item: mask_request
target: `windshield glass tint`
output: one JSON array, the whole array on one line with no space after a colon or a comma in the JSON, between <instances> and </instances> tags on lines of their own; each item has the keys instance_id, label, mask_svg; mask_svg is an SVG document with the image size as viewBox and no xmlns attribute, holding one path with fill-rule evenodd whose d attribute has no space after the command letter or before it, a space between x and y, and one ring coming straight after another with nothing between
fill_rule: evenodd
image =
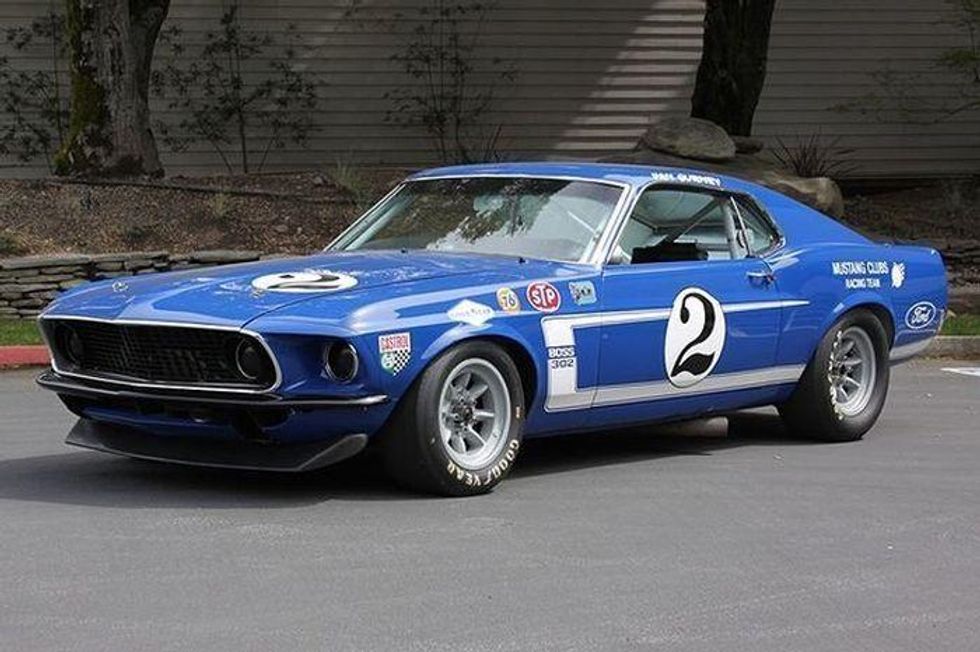
<instances>
[{"instance_id":1,"label":"windshield glass tint","mask_svg":"<svg viewBox=\"0 0 980 652\"><path fill-rule=\"evenodd\" d=\"M412 182L366 216L336 245L336 249L418 249L510 255L570 261L580 261L591 253L613 212L622 192L621 188L600 183L536 178L474 178L426 180Z\"/></svg>"}]
</instances>

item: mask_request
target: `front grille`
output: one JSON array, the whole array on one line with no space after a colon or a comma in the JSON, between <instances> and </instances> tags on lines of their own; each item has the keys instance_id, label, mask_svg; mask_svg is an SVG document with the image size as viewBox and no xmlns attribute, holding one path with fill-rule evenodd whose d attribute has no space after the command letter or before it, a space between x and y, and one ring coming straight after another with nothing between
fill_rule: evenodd
<instances>
[{"instance_id":1,"label":"front grille","mask_svg":"<svg viewBox=\"0 0 980 652\"><path fill-rule=\"evenodd\" d=\"M211 385L266 389L274 383L274 367L268 354L255 338L238 332L203 328L122 324L118 323L75 320L45 320L44 327L60 367L67 371L111 379L121 379L160 384ZM262 356L262 373L248 378L236 361L237 353L244 344L251 344ZM74 345L75 351L69 341L74 337Z\"/></svg>"}]
</instances>

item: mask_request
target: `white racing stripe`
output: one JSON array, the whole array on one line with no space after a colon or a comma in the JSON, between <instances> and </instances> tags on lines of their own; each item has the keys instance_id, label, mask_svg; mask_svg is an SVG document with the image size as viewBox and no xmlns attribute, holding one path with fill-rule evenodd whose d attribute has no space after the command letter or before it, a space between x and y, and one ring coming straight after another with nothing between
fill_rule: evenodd
<instances>
[{"instance_id":1,"label":"white racing stripe","mask_svg":"<svg viewBox=\"0 0 980 652\"><path fill-rule=\"evenodd\" d=\"M622 404L667 398L683 395L693 395L750 388L797 381L804 367L788 366L763 368L742 372L712 376L689 388L679 388L672 386L665 380L584 388L578 388L577 362L575 329L612 325L664 321L670 317L671 308L641 310L602 312L575 315L543 317L541 323L545 345L548 349L547 397L544 409L549 412L584 409L594 406ZM721 307L725 313L734 313L802 306L809 304L803 300L781 300L726 304Z\"/></svg>"},{"instance_id":2,"label":"white racing stripe","mask_svg":"<svg viewBox=\"0 0 980 652\"><path fill-rule=\"evenodd\" d=\"M795 382L800 378L805 368L805 365L787 365L755 369L749 371L712 375L695 385L683 388L677 387L664 380L651 382L601 386L597 390L593 407L622 404L745 389Z\"/></svg>"}]
</instances>

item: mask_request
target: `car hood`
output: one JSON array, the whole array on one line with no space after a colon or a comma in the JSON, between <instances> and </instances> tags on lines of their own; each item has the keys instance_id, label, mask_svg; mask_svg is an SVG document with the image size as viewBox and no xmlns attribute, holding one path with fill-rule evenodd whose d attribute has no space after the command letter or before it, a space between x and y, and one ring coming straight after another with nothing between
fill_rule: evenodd
<instances>
[{"instance_id":1,"label":"car hood","mask_svg":"<svg viewBox=\"0 0 980 652\"><path fill-rule=\"evenodd\" d=\"M537 278L554 275L564 265L545 261L524 261L515 257L434 252L373 251L361 252L327 253L304 257L276 259L253 263L113 279L81 286L65 294L51 305L45 316L70 316L106 319L201 324L242 327L254 319L289 306L313 302L324 318L337 318L388 295L385 288L397 284L418 287L418 283L440 289L493 282L504 279ZM318 289L318 278L326 280L325 289Z\"/></svg>"}]
</instances>

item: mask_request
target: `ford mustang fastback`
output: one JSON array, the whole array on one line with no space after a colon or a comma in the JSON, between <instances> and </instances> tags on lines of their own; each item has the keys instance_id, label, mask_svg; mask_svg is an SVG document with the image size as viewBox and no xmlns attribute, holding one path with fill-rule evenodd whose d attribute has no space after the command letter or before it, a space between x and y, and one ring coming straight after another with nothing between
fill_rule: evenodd
<instances>
[{"instance_id":1,"label":"ford mustang fastback","mask_svg":"<svg viewBox=\"0 0 980 652\"><path fill-rule=\"evenodd\" d=\"M542 163L465 166L425 171L407 178L318 255L95 282L65 292L41 315L40 324L52 354L52 367L38 378L79 418L68 437L69 444L133 457L206 466L293 471L316 469L376 446L391 476L407 487L447 495L467 495L491 491L514 466L524 437L692 418L757 406L776 405L789 431L827 441L858 440L874 425L886 399L890 365L924 350L945 316L946 284L942 258L930 248L878 243L787 197L743 180L692 170L615 165Z\"/></svg>"}]
</instances>

